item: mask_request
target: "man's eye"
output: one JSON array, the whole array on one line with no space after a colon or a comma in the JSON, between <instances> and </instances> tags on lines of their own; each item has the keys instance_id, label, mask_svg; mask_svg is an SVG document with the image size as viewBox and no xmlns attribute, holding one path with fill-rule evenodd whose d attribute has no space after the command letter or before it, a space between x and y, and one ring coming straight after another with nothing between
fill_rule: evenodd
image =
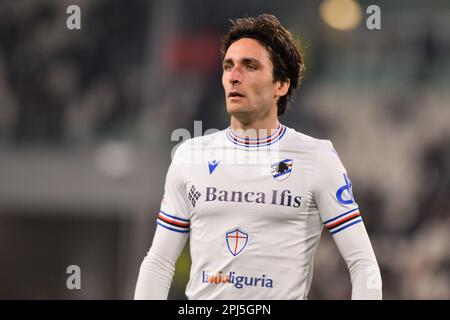
<instances>
[{"instance_id":1,"label":"man's eye","mask_svg":"<svg viewBox=\"0 0 450 320\"><path fill-rule=\"evenodd\" d=\"M256 67L253 65L248 65L245 67L249 70L256 70Z\"/></svg>"},{"instance_id":2,"label":"man's eye","mask_svg":"<svg viewBox=\"0 0 450 320\"><path fill-rule=\"evenodd\" d=\"M223 68L224 70L229 71L232 69L232 65L224 65Z\"/></svg>"}]
</instances>

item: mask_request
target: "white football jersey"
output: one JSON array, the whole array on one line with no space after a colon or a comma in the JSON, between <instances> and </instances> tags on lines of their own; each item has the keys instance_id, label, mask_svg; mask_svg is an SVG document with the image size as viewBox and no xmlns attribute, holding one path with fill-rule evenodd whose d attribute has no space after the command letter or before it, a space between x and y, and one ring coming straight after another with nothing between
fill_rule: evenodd
<instances>
[{"instance_id":1,"label":"white football jersey","mask_svg":"<svg viewBox=\"0 0 450 320\"><path fill-rule=\"evenodd\" d=\"M324 226L335 236L358 227L366 234L358 208L352 194L352 185L345 169L330 141L313 138L280 124L275 133L263 139L243 139L229 128L214 134L187 140L176 151L167 175L164 195L157 221L158 225L175 235L184 233L189 235L192 264L186 294L189 299L306 299L312 280L314 254Z\"/></svg>"}]
</instances>

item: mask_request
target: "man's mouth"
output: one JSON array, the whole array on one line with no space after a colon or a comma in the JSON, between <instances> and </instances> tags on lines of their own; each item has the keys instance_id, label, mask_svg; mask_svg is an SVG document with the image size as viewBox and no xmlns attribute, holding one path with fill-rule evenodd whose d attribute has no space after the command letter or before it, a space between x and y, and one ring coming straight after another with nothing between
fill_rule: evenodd
<instances>
[{"instance_id":1,"label":"man's mouth","mask_svg":"<svg viewBox=\"0 0 450 320\"><path fill-rule=\"evenodd\" d=\"M230 92L229 94L228 92L228 97L244 97L244 95L238 92Z\"/></svg>"}]
</instances>

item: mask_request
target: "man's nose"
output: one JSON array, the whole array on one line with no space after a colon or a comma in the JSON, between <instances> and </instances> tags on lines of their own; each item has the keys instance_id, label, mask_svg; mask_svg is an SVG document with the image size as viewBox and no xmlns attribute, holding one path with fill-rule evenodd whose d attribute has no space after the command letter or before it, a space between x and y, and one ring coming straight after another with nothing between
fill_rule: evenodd
<instances>
[{"instance_id":1,"label":"man's nose","mask_svg":"<svg viewBox=\"0 0 450 320\"><path fill-rule=\"evenodd\" d=\"M241 75L238 69L239 68L234 67L230 72L229 77L229 82L234 85L237 84L239 84L241 81Z\"/></svg>"}]
</instances>

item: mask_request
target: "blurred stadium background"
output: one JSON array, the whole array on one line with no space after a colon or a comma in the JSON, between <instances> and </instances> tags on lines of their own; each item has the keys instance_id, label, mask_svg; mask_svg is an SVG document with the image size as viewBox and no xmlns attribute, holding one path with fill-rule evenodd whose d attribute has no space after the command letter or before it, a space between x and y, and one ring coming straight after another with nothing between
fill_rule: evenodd
<instances>
[{"instance_id":1,"label":"blurred stadium background","mask_svg":"<svg viewBox=\"0 0 450 320\"><path fill-rule=\"evenodd\" d=\"M219 38L229 25L229 18L272 12L301 40L307 63L306 80L298 92L291 111L280 119L283 123L312 136L332 139L346 166L381 268L385 299L450 299L450 32L450 1L359 1L277 1L129 0L2 0L0 4L0 299L132 299L140 264L151 243L172 148L178 143L169 137L176 128L185 128L193 134L194 120L203 120L203 130L228 127L228 122L220 79ZM309 299L348 299L351 288L348 272L329 234L325 230L315 258L315 272ZM186 249L178 261L170 298L183 299L190 261ZM381 7L381 30L367 30L365 9L373 3ZM81 30L68 31L66 9L71 3L81 7ZM81 267L81 290L68 290L66 268L74 264Z\"/></svg>"}]
</instances>

